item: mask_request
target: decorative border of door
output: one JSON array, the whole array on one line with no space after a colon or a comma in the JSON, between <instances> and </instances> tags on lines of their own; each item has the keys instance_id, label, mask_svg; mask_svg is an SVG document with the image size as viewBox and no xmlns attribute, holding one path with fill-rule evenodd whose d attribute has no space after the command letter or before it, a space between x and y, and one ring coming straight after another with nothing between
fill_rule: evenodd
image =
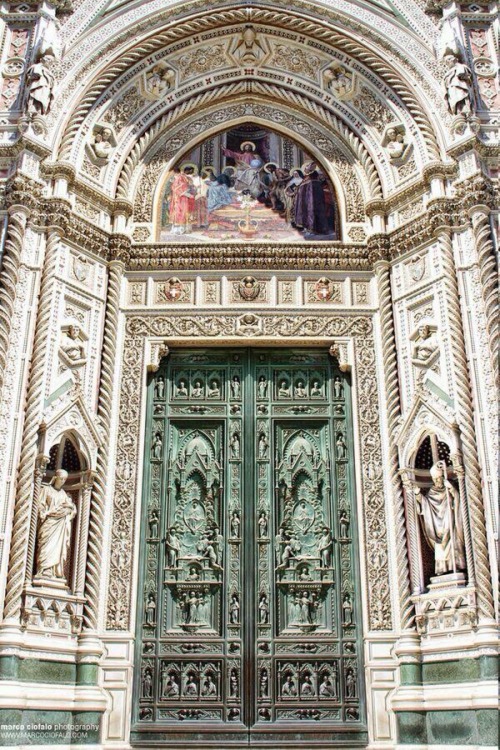
<instances>
[{"instance_id":1,"label":"decorative border of door","mask_svg":"<svg viewBox=\"0 0 500 750\"><path fill-rule=\"evenodd\" d=\"M309 345L327 350L334 343L344 353L342 359L352 363L356 386L356 456L363 469L358 475L358 497L363 497L363 504L358 499L359 523L363 531L362 578L364 585L362 617L366 634L391 630L392 620L387 555L387 537L379 423L379 409L371 315L338 313L315 315L306 314L264 313L257 316L222 312L210 316L173 311L170 315L148 312L126 316L117 444L117 465L111 541L112 549L127 550L128 555L119 554L130 563L117 565L118 556L111 554L107 607L107 629L116 633L129 630L135 608L130 599L133 588L134 552L141 545L134 541L138 518L135 511L138 494L137 483L142 473L139 465L145 404L143 387L146 366L155 368L156 354L165 344L172 347L199 345L222 346ZM312 722L316 726L315 741L321 742L318 723ZM322 738L326 744L332 743L331 734Z\"/></svg>"},{"instance_id":2,"label":"decorative border of door","mask_svg":"<svg viewBox=\"0 0 500 750\"><path fill-rule=\"evenodd\" d=\"M250 746L266 741L304 743L313 729L332 742L359 746L367 743L363 686L356 506L354 501L353 438L349 376L334 368L331 356L319 349L213 349L203 350L174 350L148 385L140 581L138 610L133 740L141 744L176 741L180 726L186 742L220 741L221 729L231 730L231 741Z\"/></svg>"}]
</instances>

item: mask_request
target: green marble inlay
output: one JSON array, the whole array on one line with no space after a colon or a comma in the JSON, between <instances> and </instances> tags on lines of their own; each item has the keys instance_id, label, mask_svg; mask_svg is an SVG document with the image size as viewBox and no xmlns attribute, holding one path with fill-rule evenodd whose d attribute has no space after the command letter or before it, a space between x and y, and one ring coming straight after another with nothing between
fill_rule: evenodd
<instances>
[{"instance_id":1,"label":"green marble inlay","mask_svg":"<svg viewBox=\"0 0 500 750\"><path fill-rule=\"evenodd\" d=\"M496 657L490 656L483 656L478 658L469 658L438 662L432 662L421 664L401 664L401 684L406 685L441 684L498 679L498 663Z\"/></svg>"},{"instance_id":2,"label":"green marble inlay","mask_svg":"<svg viewBox=\"0 0 500 750\"><path fill-rule=\"evenodd\" d=\"M402 744L443 744L462 747L470 745L489 746L497 746L499 738L498 715L495 709L482 709L478 710L451 710L420 712L397 712L398 741Z\"/></svg>"},{"instance_id":3,"label":"green marble inlay","mask_svg":"<svg viewBox=\"0 0 500 750\"><path fill-rule=\"evenodd\" d=\"M73 663L24 658L13 655L11 656L0 656L0 680L18 680L22 682L41 682L49 684L66 684L97 685L97 679L98 665L93 663L77 665Z\"/></svg>"},{"instance_id":4,"label":"green marble inlay","mask_svg":"<svg viewBox=\"0 0 500 750\"><path fill-rule=\"evenodd\" d=\"M49 746L66 745L87 745L98 744L100 737L101 713L88 711L53 711L9 709L0 709L0 746L33 745L45 745Z\"/></svg>"}]
</instances>

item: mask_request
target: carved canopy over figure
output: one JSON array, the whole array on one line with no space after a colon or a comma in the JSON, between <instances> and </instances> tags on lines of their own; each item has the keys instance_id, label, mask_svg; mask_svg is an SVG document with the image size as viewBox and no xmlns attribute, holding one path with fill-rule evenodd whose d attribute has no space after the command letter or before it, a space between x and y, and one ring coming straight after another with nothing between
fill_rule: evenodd
<instances>
[{"instance_id":1,"label":"carved canopy over figure","mask_svg":"<svg viewBox=\"0 0 500 750\"><path fill-rule=\"evenodd\" d=\"M458 491L446 477L446 465L444 461L438 461L430 469L433 486L424 494L418 487L415 494L425 536L434 553L436 576L451 572L464 571L466 567L463 525L460 498Z\"/></svg>"},{"instance_id":2,"label":"carved canopy over figure","mask_svg":"<svg viewBox=\"0 0 500 750\"><path fill-rule=\"evenodd\" d=\"M68 554L71 539L72 521L76 514L76 508L71 498L62 488L69 474L64 470L58 469L49 486L43 486L40 493L39 504L39 521L37 541L37 577L65 580L65 574L64 570Z\"/></svg>"}]
</instances>

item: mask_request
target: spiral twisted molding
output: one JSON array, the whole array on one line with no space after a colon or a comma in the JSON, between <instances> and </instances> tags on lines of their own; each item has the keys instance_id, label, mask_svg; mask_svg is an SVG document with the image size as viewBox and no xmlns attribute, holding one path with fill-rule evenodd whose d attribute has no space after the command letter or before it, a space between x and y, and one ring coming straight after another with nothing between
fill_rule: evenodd
<instances>
[{"instance_id":1,"label":"spiral twisted molding","mask_svg":"<svg viewBox=\"0 0 500 750\"><path fill-rule=\"evenodd\" d=\"M351 56L375 73L396 93L407 108L421 132L431 158L439 158L439 149L432 125L424 109L396 67L350 38L344 33L338 32L327 23L305 18L292 13L265 9L252 8L252 23L271 24L312 37ZM212 12L208 15L176 23L170 27L141 41L105 69L95 73L94 79L99 79L88 88L75 110L61 141L58 158L62 160L69 159L75 138L83 122L98 99L123 73L127 72L127 82L133 75L132 67L148 56L164 47L188 36L201 33L218 26L248 22L248 17L245 9L233 9L226 11ZM419 76L419 70L407 71L408 75ZM407 61L401 60L401 66L412 67ZM119 37L113 41L116 45L125 40ZM97 56L92 64L100 63Z\"/></svg>"},{"instance_id":2,"label":"spiral twisted molding","mask_svg":"<svg viewBox=\"0 0 500 750\"><path fill-rule=\"evenodd\" d=\"M15 622L19 621L21 606L21 596L25 578L31 519L33 508L33 492L36 461L38 450L38 435L43 409L43 391L48 345L50 338L50 327L57 260L57 251L60 234L58 230L51 229L48 234L46 251L40 289L33 351L26 404L17 483L17 488L12 531L12 538L4 610L4 621Z\"/></svg>"},{"instance_id":3,"label":"spiral twisted molding","mask_svg":"<svg viewBox=\"0 0 500 750\"><path fill-rule=\"evenodd\" d=\"M29 213L27 209L16 205L9 209L8 225L0 276L0 396L3 388L12 322L14 313L14 307L19 276L19 271L24 242L24 235Z\"/></svg>"},{"instance_id":4,"label":"spiral twisted molding","mask_svg":"<svg viewBox=\"0 0 500 750\"><path fill-rule=\"evenodd\" d=\"M109 441L111 422L114 378L116 359L116 349L119 315L119 305L121 280L125 266L121 260L112 260L109 264L105 322L98 406L98 415L103 441L98 453L95 478L92 490L89 524L85 589L85 601L83 617L83 629L87 631L97 631L98 621L99 597L101 586L102 541L109 459Z\"/></svg>"},{"instance_id":5,"label":"spiral twisted molding","mask_svg":"<svg viewBox=\"0 0 500 750\"><path fill-rule=\"evenodd\" d=\"M390 264L384 260L376 261L375 268L377 282L382 340L382 351L386 400L387 427L389 436L388 463L392 497L395 515L396 539L396 559L400 607L401 630L406 631L414 628L415 613L411 597L407 550L406 525L403 491L399 470L399 460L398 449L393 437L398 427L398 421L401 414L395 334L392 306L392 298L390 272Z\"/></svg>"},{"instance_id":6,"label":"spiral twisted molding","mask_svg":"<svg viewBox=\"0 0 500 750\"><path fill-rule=\"evenodd\" d=\"M228 96L235 97L242 94L259 94L274 102L279 99L292 106L295 112L299 110L313 116L314 120L321 122L340 137L349 152L353 154L362 166L365 174L367 199L382 198L382 187L377 169L368 151L362 142L342 121L326 108L305 96L273 84L268 84L255 81L247 82L240 81L221 86L201 93L183 102L177 107L170 110L157 120L138 140L130 152L123 166L118 181L117 198L125 198L129 196L131 179L135 169L150 145L157 146L157 140L161 133L172 128L173 124L191 112L199 113L204 106L215 102L220 99L227 100Z\"/></svg>"},{"instance_id":7,"label":"spiral twisted molding","mask_svg":"<svg viewBox=\"0 0 500 750\"><path fill-rule=\"evenodd\" d=\"M499 331L500 317L498 295L499 291L498 284L498 273L489 215L489 209L485 211L475 211L472 215L472 225L475 238L478 257L480 279L483 299L485 305L486 325L489 336L490 352L495 380L498 385L499 367L498 359L499 355Z\"/></svg>"},{"instance_id":8,"label":"spiral twisted molding","mask_svg":"<svg viewBox=\"0 0 500 750\"><path fill-rule=\"evenodd\" d=\"M455 382L457 421L460 429L469 513L474 543L474 559L477 588L478 619L480 624L494 621L494 610L482 489L481 473L477 450L469 371L466 356L465 341L461 313L459 290L454 260L451 236L449 229L439 231L441 255L449 319L450 339L453 343L453 364L455 372Z\"/></svg>"}]
</instances>

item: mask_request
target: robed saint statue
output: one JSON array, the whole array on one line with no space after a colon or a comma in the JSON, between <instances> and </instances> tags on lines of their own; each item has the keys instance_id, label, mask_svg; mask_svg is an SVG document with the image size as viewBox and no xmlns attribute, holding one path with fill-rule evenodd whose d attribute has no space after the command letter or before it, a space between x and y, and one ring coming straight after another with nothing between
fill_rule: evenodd
<instances>
[{"instance_id":1,"label":"robed saint statue","mask_svg":"<svg viewBox=\"0 0 500 750\"><path fill-rule=\"evenodd\" d=\"M39 505L36 566L36 578L65 580L65 566L71 541L72 521L76 514L76 507L73 501L63 488L68 476L66 470L58 469L49 485L43 485L40 492Z\"/></svg>"},{"instance_id":2,"label":"robed saint statue","mask_svg":"<svg viewBox=\"0 0 500 750\"><path fill-rule=\"evenodd\" d=\"M422 520L422 526L426 540L434 552L435 568L435 574L440 575L462 571L466 570L464 537L460 498L458 491L446 477L446 465L444 461L438 461L430 469L433 486L424 494L418 487L416 491L417 508Z\"/></svg>"}]
</instances>

